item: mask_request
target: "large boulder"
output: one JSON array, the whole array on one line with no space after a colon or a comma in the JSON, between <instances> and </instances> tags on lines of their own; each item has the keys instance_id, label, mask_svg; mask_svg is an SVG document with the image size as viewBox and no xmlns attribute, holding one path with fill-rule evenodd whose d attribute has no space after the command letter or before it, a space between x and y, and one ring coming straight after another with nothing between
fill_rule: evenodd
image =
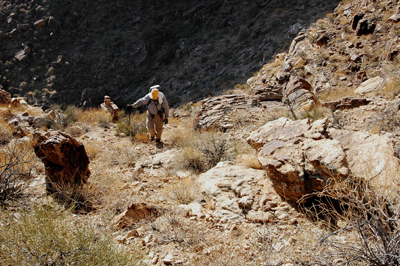
<instances>
[{"instance_id":1,"label":"large boulder","mask_svg":"<svg viewBox=\"0 0 400 266\"><path fill-rule=\"evenodd\" d=\"M86 153L84 146L76 140L63 132L57 131L43 133L37 132L34 136L36 143L34 150L36 155L41 159L45 166L47 192L52 193L59 192L59 190L66 186L80 186L87 182L90 175L89 164L89 159Z\"/></svg>"},{"instance_id":2,"label":"large boulder","mask_svg":"<svg viewBox=\"0 0 400 266\"><path fill-rule=\"evenodd\" d=\"M247 139L248 143L258 151L258 160L265 169L277 192L288 201L296 201L307 195L322 191L325 187L329 179L344 180L349 174L368 180L377 187L390 186L393 177L400 165L399 160L395 155L394 145L389 137L376 135L361 131L357 132L328 128L327 119L319 120L311 124L308 120L293 121L286 118L280 118L265 125L252 133Z\"/></svg>"},{"instance_id":3,"label":"large boulder","mask_svg":"<svg viewBox=\"0 0 400 266\"><path fill-rule=\"evenodd\" d=\"M207 214L219 219L221 222L236 221L244 221L245 219L252 222L258 222L262 223L271 222L279 216L276 207L282 203L282 200L273 188L272 183L266 176L265 171L256 169L249 168L243 165L238 165L228 161L219 162L214 168L200 175L196 182L202 194L213 201L213 211ZM190 204L186 206L180 206L181 209L185 209L193 215L200 216L208 212L198 204Z\"/></svg>"}]
</instances>

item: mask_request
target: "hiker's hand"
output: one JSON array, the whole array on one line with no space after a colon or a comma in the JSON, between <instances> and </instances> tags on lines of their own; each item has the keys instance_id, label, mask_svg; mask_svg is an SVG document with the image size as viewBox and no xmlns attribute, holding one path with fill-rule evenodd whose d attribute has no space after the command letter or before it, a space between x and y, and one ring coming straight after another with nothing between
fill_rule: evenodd
<instances>
[{"instance_id":1,"label":"hiker's hand","mask_svg":"<svg viewBox=\"0 0 400 266\"><path fill-rule=\"evenodd\" d=\"M164 124L168 124L168 119L164 119Z\"/></svg>"}]
</instances>

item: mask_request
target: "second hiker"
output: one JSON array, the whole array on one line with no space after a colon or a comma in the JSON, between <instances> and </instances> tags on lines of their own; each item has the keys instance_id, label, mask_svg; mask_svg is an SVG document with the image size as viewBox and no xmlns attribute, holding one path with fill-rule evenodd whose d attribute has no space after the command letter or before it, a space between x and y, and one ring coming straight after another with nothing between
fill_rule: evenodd
<instances>
[{"instance_id":1,"label":"second hiker","mask_svg":"<svg viewBox=\"0 0 400 266\"><path fill-rule=\"evenodd\" d=\"M156 142L161 142L161 137L163 129L163 123L168 124L169 110L168 104L167 100L165 96L160 90L161 87L159 85L155 85L150 88L150 92L145 96L132 104L128 104L127 108L136 108L143 105L147 105L147 113L146 126L148 131L150 135L150 140L156 140Z\"/></svg>"}]
</instances>

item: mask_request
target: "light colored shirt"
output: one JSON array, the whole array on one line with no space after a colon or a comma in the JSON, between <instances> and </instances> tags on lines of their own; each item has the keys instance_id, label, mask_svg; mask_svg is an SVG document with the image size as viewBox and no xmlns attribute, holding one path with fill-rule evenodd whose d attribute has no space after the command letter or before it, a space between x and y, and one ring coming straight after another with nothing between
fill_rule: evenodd
<instances>
[{"instance_id":1,"label":"light colored shirt","mask_svg":"<svg viewBox=\"0 0 400 266\"><path fill-rule=\"evenodd\" d=\"M165 116L166 120L169 116L169 107L166 98L163 93L159 92L158 98L157 100L153 100L150 98L151 94L152 93L149 93L145 96L142 98L138 100L133 104L133 108L136 108L143 105L147 105L148 112L151 114L156 115L160 110L164 109Z\"/></svg>"}]
</instances>

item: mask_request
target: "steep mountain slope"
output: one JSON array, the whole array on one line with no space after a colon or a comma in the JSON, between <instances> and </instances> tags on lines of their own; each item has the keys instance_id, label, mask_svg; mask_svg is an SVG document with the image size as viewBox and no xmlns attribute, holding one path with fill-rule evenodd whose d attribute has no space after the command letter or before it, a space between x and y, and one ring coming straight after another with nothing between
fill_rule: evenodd
<instances>
[{"instance_id":1,"label":"steep mountain slope","mask_svg":"<svg viewBox=\"0 0 400 266\"><path fill-rule=\"evenodd\" d=\"M116 127L106 115L93 110L69 109L77 112L78 122L63 128L84 144L91 162L90 192L98 208L94 213L74 215L74 219L83 221L100 231L114 232L115 242L129 250L138 247L146 254L144 263L150 265L372 265L399 264L399 236L398 223L391 223L399 220L399 158L400 120L398 40L400 19L399 4L393 1L349 1L340 2L334 10L296 35L289 48L278 55L247 81L247 86L238 86L232 93L211 97L175 110L163 134L164 143L160 145L132 139L121 133L121 124L134 122L134 130L144 127L145 115L137 113L133 119L125 117ZM107 30L99 32L85 32L91 23L81 22L95 14L114 13L89 2L83 2L99 11L92 14L65 10L61 5L54 12L69 14L81 21L68 38L77 47L63 46L47 55L55 56L50 72L42 75L50 77L51 89L72 87L73 78L85 77L75 82L93 82L91 75L111 75L104 79L110 87L97 85L78 93L80 101L100 101L105 93L118 93L113 73L107 70L126 68L121 58L137 62L142 74L152 70L163 78L180 59L198 67L195 57L200 61L208 41L191 46L188 54L174 51L172 58L165 57L157 64L158 52L169 46L165 42L153 51L148 44L131 43L133 54L124 53L124 37L115 30L110 16L104 17L99 24L109 22ZM24 106L13 108L6 106L0 109L3 117L0 133L5 131L11 118L21 119L10 124L22 127L31 124L41 129L46 126L39 121L47 116L41 109ZM306 209L298 208L299 198L305 195L304 201L316 196L331 196L335 199L345 198L344 215L322 204L312 205L308 218ZM372 178L375 187L354 187L363 184L342 182L320 193L325 184L350 173L354 177ZM5 63L6 75L19 72L19 62ZM44 185L44 169L40 170L32 188L39 189ZM50 100L63 100L64 94L73 97L74 91L66 90L55 93ZM201 157L209 155L225 160L213 166ZM105 38L107 45L93 44L91 35ZM31 204L40 204L44 192L30 198ZM191 120L196 112L196 127L216 130L194 131ZM66 118L60 115L43 121L50 124ZM216 51L210 51L205 65L217 57ZM96 60L98 52L114 66ZM105 69L95 73L92 67L104 64ZM201 14L201 9L190 9L188 3L184 10ZM9 142L14 135L10 127L7 138L3 143ZM121 70L117 84L127 78ZM18 221L19 213L11 213L12 220ZM168 76L166 83L175 84L174 78ZM126 90L133 97L143 93ZM80 65L68 58L70 54L79 61ZM121 28L126 21L121 19L116 28ZM140 23L145 18L141 14L135 23ZM179 84L187 82L185 73ZM158 11L166 6L158 2ZM207 22L208 9L202 18ZM182 87L176 93L190 89ZM55 55L62 55L58 63ZM142 85L152 82L144 79ZM57 34L65 33L61 27ZM24 59L22 51L17 57Z\"/></svg>"},{"instance_id":2,"label":"steep mountain slope","mask_svg":"<svg viewBox=\"0 0 400 266\"><path fill-rule=\"evenodd\" d=\"M214 95L245 81L277 52L287 48L291 40L300 31L335 8L339 1L295 1L291 0L271 1L151 1L26 1L0 1L0 73L2 86L14 95L29 96L30 102L42 104L60 103L80 105L97 106L102 100L103 94L109 94L117 104L124 105L142 95L152 83L160 83L165 89L172 105L210 95Z\"/></svg>"}]
</instances>

